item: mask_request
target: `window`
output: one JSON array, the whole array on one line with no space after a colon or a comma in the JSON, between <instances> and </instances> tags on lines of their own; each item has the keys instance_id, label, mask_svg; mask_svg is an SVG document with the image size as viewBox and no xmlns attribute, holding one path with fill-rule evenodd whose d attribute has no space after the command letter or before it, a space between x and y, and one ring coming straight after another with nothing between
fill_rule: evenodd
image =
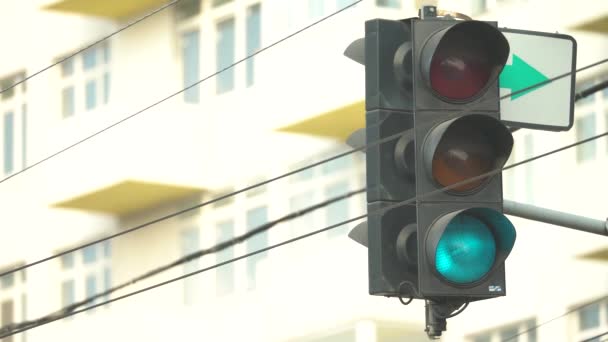
<instances>
[{"instance_id":1,"label":"window","mask_svg":"<svg viewBox=\"0 0 608 342\"><path fill-rule=\"evenodd\" d=\"M591 329L599 327L600 323L600 303L594 303L584 307L579 310L578 317L579 325L579 330L582 331Z\"/></svg>"},{"instance_id":2,"label":"window","mask_svg":"<svg viewBox=\"0 0 608 342\"><path fill-rule=\"evenodd\" d=\"M267 222L267 207L259 207L250 210L247 212L246 217L247 229L250 231ZM260 261L267 257L267 253L264 252L259 254L254 255L247 258L247 267L248 289L255 289L257 268ZM259 250L268 246L268 237L267 232L263 232L252 237L247 241L246 245L247 253L250 253Z\"/></svg>"},{"instance_id":3,"label":"window","mask_svg":"<svg viewBox=\"0 0 608 342\"><path fill-rule=\"evenodd\" d=\"M222 296L230 294L234 292L235 285L234 272L234 265L231 263L222 266L216 269L216 292L218 296ZM228 221L222 222L217 225L217 242L218 244L234 238L234 222L230 220ZM234 249L231 247L217 253L217 257L216 262L219 263L232 259L234 256Z\"/></svg>"},{"instance_id":4,"label":"window","mask_svg":"<svg viewBox=\"0 0 608 342\"><path fill-rule=\"evenodd\" d=\"M260 49L261 45L261 4L256 4L248 7L247 11L246 28L247 26L246 35L247 39L246 46L246 52L248 56L251 55ZM246 60L246 86L248 87L254 84L254 56Z\"/></svg>"},{"instance_id":5,"label":"window","mask_svg":"<svg viewBox=\"0 0 608 342\"><path fill-rule=\"evenodd\" d=\"M90 110L95 108L97 103L97 89L95 80L90 80L86 82L85 89L85 108L86 110Z\"/></svg>"},{"instance_id":6,"label":"window","mask_svg":"<svg viewBox=\"0 0 608 342\"><path fill-rule=\"evenodd\" d=\"M224 70L224 69L230 66L234 63L235 55L235 32L234 28L235 22L234 18L230 18L222 21L217 24L217 36L216 57L217 71L221 71L216 77L216 90L217 94L221 94L230 91L234 88L234 67Z\"/></svg>"},{"instance_id":7,"label":"window","mask_svg":"<svg viewBox=\"0 0 608 342\"><path fill-rule=\"evenodd\" d=\"M62 282L61 287L61 305L64 307L72 304L75 303L75 293L74 280L67 280Z\"/></svg>"},{"instance_id":8,"label":"window","mask_svg":"<svg viewBox=\"0 0 608 342\"><path fill-rule=\"evenodd\" d=\"M27 105L23 103L22 108L21 133L22 133L21 137L22 147L21 145L22 153L22 167L24 170L27 166Z\"/></svg>"},{"instance_id":9,"label":"window","mask_svg":"<svg viewBox=\"0 0 608 342\"><path fill-rule=\"evenodd\" d=\"M514 342L536 342L536 319L530 319L513 324L509 324L505 326L492 329L481 333L475 334L466 339L471 342L495 342L499 341L501 342L505 341Z\"/></svg>"},{"instance_id":10,"label":"window","mask_svg":"<svg viewBox=\"0 0 608 342\"><path fill-rule=\"evenodd\" d=\"M85 284L85 297L88 298L93 296L97 294L96 286L97 280L96 276L95 274L91 274L86 277ZM94 304L95 302L93 301L88 304L89 306Z\"/></svg>"},{"instance_id":11,"label":"window","mask_svg":"<svg viewBox=\"0 0 608 342\"><path fill-rule=\"evenodd\" d=\"M107 104L109 100L110 86L110 76L109 72L105 72L103 76L103 103L106 104Z\"/></svg>"},{"instance_id":12,"label":"window","mask_svg":"<svg viewBox=\"0 0 608 342\"><path fill-rule=\"evenodd\" d=\"M212 2L213 7L216 7L230 2L234 0L213 0L213 4Z\"/></svg>"},{"instance_id":13,"label":"window","mask_svg":"<svg viewBox=\"0 0 608 342\"><path fill-rule=\"evenodd\" d=\"M350 5L356 1L357 0L336 0L336 5L338 10L342 9Z\"/></svg>"},{"instance_id":14,"label":"window","mask_svg":"<svg viewBox=\"0 0 608 342\"><path fill-rule=\"evenodd\" d=\"M10 288L14 286L15 280L14 273L9 273L0 278L0 288L5 289L6 289Z\"/></svg>"},{"instance_id":15,"label":"window","mask_svg":"<svg viewBox=\"0 0 608 342\"><path fill-rule=\"evenodd\" d=\"M322 17L324 13L324 1L322 0L308 0L308 10L309 18L314 19L316 19Z\"/></svg>"},{"instance_id":16,"label":"window","mask_svg":"<svg viewBox=\"0 0 608 342\"><path fill-rule=\"evenodd\" d=\"M348 199L344 199L333 203L328 206L326 211L327 213L327 224L330 225L338 223L349 219L349 212ZM326 190L326 195L327 199L333 198L344 194L349 191L348 183L344 181L330 186ZM338 236L342 236L348 232L348 225L343 225L327 231L328 236L333 237Z\"/></svg>"},{"instance_id":17,"label":"window","mask_svg":"<svg viewBox=\"0 0 608 342\"><path fill-rule=\"evenodd\" d=\"M322 164L321 168L323 173L324 174L328 174L337 172L351 168L352 160L349 155L341 157L340 157L329 162Z\"/></svg>"},{"instance_id":18,"label":"window","mask_svg":"<svg viewBox=\"0 0 608 342\"><path fill-rule=\"evenodd\" d=\"M190 86L197 82L200 76L199 35L199 31L193 31L182 34L182 38L183 52L182 50L183 66L183 87L185 88ZM199 103L200 99L200 88L198 84L184 91L184 101L187 103Z\"/></svg>"},{"instance_id":19,"label":"window","mask_svg":"<svg viewBox=\"0 0 608 342\"><path fill-rule=\"evenodd\" d=\"M184 256L195 252L200 249L200 235L198 227L194 227L182 232L181 237L181 255ZM184 304L189 305L194 304L197 300L198 290L200 278L196 276L192 276L183 280L184 292ZM183 273L186 274L193 272L199 269L199 259L195 259L183 265Z\"/></svg>"},{"instance_id":20,"label":"window","mask_svg":"<svg viewBox=\"0 0 608 342\"><path fill-rule=\"evenodd\" d=\"M75 114L75 105L74 90L73 86L65 87L62 91L62 114L64 118L70 117L71 116Z\"/></svg>"},{"instance_id":21,"label":"window","mask_svg":"<svg viewBox=\"0 0 608 342\"><path fill-rule=\"evenodd\" d=\"M484 13L487 9L487 0L473 0L472 2L472 6L471 13L474 13L472 14L476 15Z\"/></svg>"},{"instance_id":22,"label":"window","mask_svg":"<svg viewBox=\"0 0 608 342\"><path fill-rule=\"evenodd\" d=\"M175 4L175 11L177 20L182 20L193 17L200 14L201 8L201 0L183 0Z\"/></svg>"},{"instance_id":23,"label":"window","mask_svg":"<svg viewBox=\"0 0 608 342\"><path fill-rule=\"evenodd\" d=\"M590 137L594 135L596 131L595 114L591 113L580 118L576 120L576 140L579 141ZM577 145L576 150L577 162L582 162L594 159L596 151L596 141L594 140L583 144Z\"/></svg>"},{"instance_id":24,"label":"window","mask_svg":"<svg viewBox=\"0 0 608 342\"><path fill-rule=\"evenodd\" d=\"M2 317L1 318L2 326L5 326L9 324L14 322L14 304L12 300L6 300L1 303L1 313ZM10 342L14 340L13 336L5 337L2 342Z\"/></svg>"},{"instance_id":25,"label":"window","mask_svg":"<svg viewBox=\"0 0 608 342\"><path fill-rule=\"evenodd\" d=\"M314 223L314 217L312 212L296 218L290 221L291 235L295 237L312 231ZM309 207L313 205L313 191L309 191L304 193L291 197L289 201L289 207L290 213Z\"/></svg>"},{"instance_id":26,"label":"window","mask_svg":"<svg viewBox=\"0 0 608 342\"><path fill-rule=\"evenodd\" d=\"M401 6L401 1L399 0L376 0L376 5L379 7L398 8L402 7Z\"/></svg>"},{"instance_id":27,"label":"window","mask_svg":"<svg viewBox=\"0 0 608 342\"><path fill-rule=\"evenodd\" d=\"M534 162L530 162L525 164L525 191L526 201L533 202L534 196L534 181L535 183L534 174ZM532 134L527 134L524 138L525 159L528 159L534 157L534 142Z\"/></svg>"},{"instance_id":28,"label":"window","mask_svg":"<svg viewBox=\"0 0 608 342\"><path fill-rule=\"evenodd\" d=\"M110 59L110 46L107 41L99 45L91 47L87 49L82 53L63 61L60 65L61 112L63 118L68 118L84 110L88 111L97 109L102 105L108 104L110 97L111 78L109 69Z\"/></svg>"},{"instance_id":29,"label":"window","mask_svg":"<svg viewBox=\"0 0 608 342\"><path fill-rule=\"evenodd\" d=\"M61 305L63 306L71 304L75 302L98 294L105 291L111 287L111 244L109 240L82 248L79 252L72 252L61 256L59 261L61 269L60 285ZM107 295L104 299L108 299Z\"/></svg>"},{"instance_id":30,"label":"window","mask_svg":"<svg viewBox=\"0 0 608 342\"><path fill-rule=\"evenodd\" d=\"M13 173L14 167L14 116L13 112L7 112L4 116L4 131L3 129L4 137L4 147L3 151L4 155L3 161L4 165L3 169L5 174Z\"/></svg>"}]
</instances>

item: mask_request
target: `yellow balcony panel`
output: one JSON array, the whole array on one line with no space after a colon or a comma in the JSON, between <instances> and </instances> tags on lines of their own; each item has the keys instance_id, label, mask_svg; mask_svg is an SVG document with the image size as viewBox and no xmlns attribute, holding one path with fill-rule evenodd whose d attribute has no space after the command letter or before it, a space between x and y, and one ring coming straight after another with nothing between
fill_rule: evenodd
<instances>
[{"instance_id":1,"label":"yellow balcony panel","mask_svg":"<svg viewBox=\"0 0 608 342\"><path fill-rule=\"evenodd\" d=\"M161 204L202 193L204 191L198 188L158 183L145 182L133 180L127 180L109 186L59 203L53 204L53 207L61 208L76 209L99 212L117 215L123 215L139 211L157 206Z\"/></svg>"},{"instance_id":2,"label":"yellow balcony panel","mask_svg":"<svg viewBox=\"0 0 608 342\"><path fill-rule=\"evenodd\" d=\"M50 3L42 8L46 9L85 15L105 17L113 19L118 19L131 16L149 9L157 7L167 2L167 0L105 0L101 1L97 0L61 0Z\"/></svg>"},{"instance_id":3,"label":"yellow balcony panel","mask_svg":"<svg viewBox=\"0 0 608 342\"><path fill-rule=\"evenodd\" d=\"M593 251L580 256L581 258L591 260L608 262L608 247L607 247L597 250Z\"/></svg>"},{"instance_id":4,"label":"yellow balcony panel","mask_svg":"<svg viewBox=\"0 0 608 342\"><path fill-rule=\"evenodd\" d=\"M364 101L353 103L304 120L285 127L279 128L278 131L290 133L295 133L311 135L334 138L345 141L352 132L360 128L365 127L365 105Z\"/></svg>"},{"instance_id":5,"label":"yellow balcony panel","mask_svg":"<svg viewBox=\"0 0 608 342\"><path fill-rule=\"evenodd\" d=\"M604 16L597 17L572 27L573 29L578 30L593 32L600 33L608 33L608 15L602 15Z\"/></svg>"}]
</instances>

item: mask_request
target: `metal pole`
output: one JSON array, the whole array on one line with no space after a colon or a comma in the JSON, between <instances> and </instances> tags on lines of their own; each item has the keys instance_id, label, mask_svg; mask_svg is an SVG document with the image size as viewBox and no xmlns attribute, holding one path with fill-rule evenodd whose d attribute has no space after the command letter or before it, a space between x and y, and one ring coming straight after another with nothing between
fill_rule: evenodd
<instances>
[{"instance_id":1,"label":"metal pole","mask_svg":"<svg viewBox=\"0 0 608 342\"><path fill-rule=\"evenodd\" d=\"M523 218L547 223L561 226L577 230L605 236L608 236L608 218L604 221L589 218L553 210L539 207L527 204L504 200L503 203L503 213Z\"/></svg>"}]
</instances>

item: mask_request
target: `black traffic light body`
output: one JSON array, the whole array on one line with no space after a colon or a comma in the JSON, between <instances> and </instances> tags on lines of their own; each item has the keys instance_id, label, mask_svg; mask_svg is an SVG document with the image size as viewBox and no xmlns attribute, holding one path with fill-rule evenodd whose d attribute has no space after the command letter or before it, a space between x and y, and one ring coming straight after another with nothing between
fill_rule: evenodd
<instances>
[{"instance_id":1,"label":"black traffic light body","mask_svg":"<svg viewBox=\"0 0 608 342\"><path fill-rule=\"evenodd\" d=\"M398 21L377 19L366 22L365 53L366 81L366 118L368 207L369 212L417 197L416 201L408 205L392 208L380 214L370 214L368 226L369 270L369 294L388 296L408 296L427 299L464 298L468 301L506 295L504 262L513 245L515 237L514 228L502 213L502 179L500 173L487 177L478 176L503 166L509 156L513 142L510 132L500 121L500 108L497 78L508 57L508 44L494 23L471 21L467 22L435 18L422 20L415 18ZM401 133L401 137L378 144L379 140ZM474 176L478 178L467 183L462 183Z\"/></svg>"}]
</instances>

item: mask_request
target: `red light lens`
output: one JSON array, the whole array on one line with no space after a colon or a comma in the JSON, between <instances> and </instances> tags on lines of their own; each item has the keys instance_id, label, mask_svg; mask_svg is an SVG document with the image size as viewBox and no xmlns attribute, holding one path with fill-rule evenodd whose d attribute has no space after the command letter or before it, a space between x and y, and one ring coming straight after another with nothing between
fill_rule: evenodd
<instances>
[{"instance_id":1,"label":"red light lens","mask_svg":"<svg viewBox=\"0 0 608 342\"><path fill-rule=\"evenodd\" d=\"M489 51L481 44L482 42L464 34L460 31L455 31L447 34L440 44L432 59L430 69L430 79L431 87L440 95L451 100L462 101L472 98L485 88L493 70L493 66L491 65Z\"/></svg>"}]
</instances>

